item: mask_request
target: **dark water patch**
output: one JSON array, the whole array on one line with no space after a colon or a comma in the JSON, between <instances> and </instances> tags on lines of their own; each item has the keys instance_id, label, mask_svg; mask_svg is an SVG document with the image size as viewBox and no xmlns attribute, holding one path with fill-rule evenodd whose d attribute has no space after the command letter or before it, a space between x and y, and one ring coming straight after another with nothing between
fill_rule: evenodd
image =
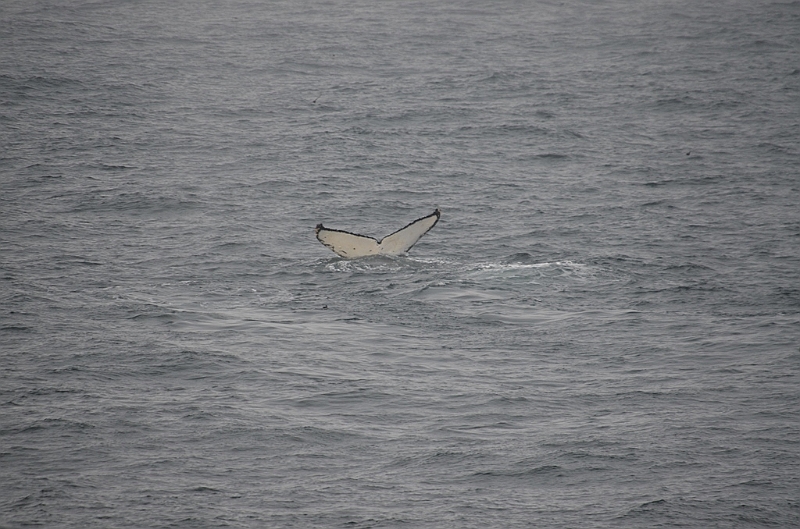
<instances>
[{"instance_id":1,"label":"dark water patch","mask_svg":"<svg viewBox=\"0 0 800 529\"><path fill-rule=\"evenodd\" d=\"M534 467L503 471L497 470L491 470L476 472L475 477L481 480L496 478L506 478L524 480L545 477L564 478L567 472L564 468L558 465L542 465Z\"/></svg>"},{"instance_id":2,"label":"dark water patch","mask_svg":"<svg viewBox=\"0 0 800 529\"><path fill-rule=\"evenodd\" d=\"M76 213L90 212L99 213L125 213L132 216L143 217L155 215L164 216L176 216L202 208L203 202L189 198L177 197L173 195L158 195L136 192L132 193L126 192L121 192L117 189L102 191L78 197L70 197L74 202L74 206L70 208L69 213Z\"/></svg>"},{"instance_id":3,"label":"dark water patch","mask_svg":"<svg viewBox=\"0 0 800 529\"><path fill-rule=\"evenodd\" d=\"M504 262L509 264L518 263L530 263L538 261L534 256L527 252L519 252L505 258Z\"/></svg>"},{"instance_id":4,"label":"dark water patch","mask_svg":"<svg viewBox=\"0 0 800 529\"><path fill-rule=\"evenodd\" d=\"M206 351L202 352L190 350L182 350L169 353L163 353L156 355L138 354L135 369L140 375L163 377L179 377L186 380L213 379L218 377L221 372L226 372L230 365L239 363L239 359L234 356L222 352L216 353Z\"/></svg>"},{"instance_id":5,"label":"dark water patch","mask_svg":"<svg viewBox=\"0 0 800 529\"><path fill-rule=\"evenodd\" d=\"M71 269L75 266L87 266L91 267L104 265L106 263L91 260L85 256L77 255L59 255L54 257L53 266L55 270Z\"/></svg>"},{"instance_id":6,"label":"dark water patch","mask_svg":"<svg viewBox=\"0 0 800 529\"><path fill-rule=\"evenodd\" d=\"M664 267L664 270L668 272L676 272L693 274L702 271L711 271L715 270L712 267L698 263L685 263L681 264L668 265Z\"/></svg>"},{"instance_id":7,"label":"dark water patch","mask_svg":"<svg viewBox=\"0 0 800 529\"><path fill-rule=\"evenodd\" d=\"M10 429L9 434L13 435L42 431L52 435L64 435L73 432L81 432L90 429L96 429L95 425L86 422L55 418L44 418L27 425L21 426L17 429Z\"/></svg>"},{"instance_id":8,"label":"dark water patch","mask_svg":"<svg viewBox=\"0 0 800 529\"><path fill-rule=\"evenodd\" d=\"M0 332L17 333L24 333L31 332L35 331L35 327L22 325L18 324L4 324L0 326Z\"/></svg>"},{"instance_id":9,"label":"dark water patch","mask_svg":"<svg viewBox=\"0 0 800 529\"><path fill-rule=\"evenodd\" d=\"M111 172L134 170L138 168L133 166L119 165L102 164L98 167L104 171L113 171ZM112 138L112 140L117 140L120 138Z\"/></svg>"}]
</instances>

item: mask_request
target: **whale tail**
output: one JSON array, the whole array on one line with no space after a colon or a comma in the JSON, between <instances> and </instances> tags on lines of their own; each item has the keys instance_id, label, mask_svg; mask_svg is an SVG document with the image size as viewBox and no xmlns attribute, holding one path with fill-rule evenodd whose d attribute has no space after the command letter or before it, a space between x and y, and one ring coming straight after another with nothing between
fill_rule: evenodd
<instances>
[{"instance_id":1,"label":"whale tail","mask_svg":"<svg viewBox=\"0 0 800 529\"><path fill-rule=\"evenodd\" d=\"M393 256L405 253L426 233L435 226L442 214L438 208L431 214L418 219L380 240L370 237L339 230L326 228L320 223L315 228L316 237L321 243L329 248L339 256L349 258L355 258L373 255L386 255Z\"/></svg>"}]
</instances>

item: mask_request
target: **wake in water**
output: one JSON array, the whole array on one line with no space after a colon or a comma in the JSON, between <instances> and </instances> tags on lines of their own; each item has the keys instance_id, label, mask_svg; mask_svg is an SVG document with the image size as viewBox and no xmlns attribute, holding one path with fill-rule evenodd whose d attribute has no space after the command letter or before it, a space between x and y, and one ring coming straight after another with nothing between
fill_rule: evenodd
<instances>
[{"instance_id":1,"label":"wake in water","mask_svg":"<svg viewBox=\"0 0 800 529\"><path fill-rule=\"evenodd\" d=\"M450 280L479 282L486 281L536 282L559 277L582 281L590 280L599 273L600 267L569 261L546 261L534 263L527 263L500 261L490 261L465 263L443 258L426 258L391 256L371 256L366 258L354 260L344 259L325 260L319 263L324 263L323 268L325 272L353 272L376 273L412 271L439 273Z\"/></svg>"}]
</instances>

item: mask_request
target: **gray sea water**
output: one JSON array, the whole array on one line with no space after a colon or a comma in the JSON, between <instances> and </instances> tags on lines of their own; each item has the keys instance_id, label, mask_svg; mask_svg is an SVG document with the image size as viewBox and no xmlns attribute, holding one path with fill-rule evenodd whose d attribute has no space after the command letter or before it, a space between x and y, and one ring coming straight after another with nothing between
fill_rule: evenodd
<instances>
[{"instance_id":1,"label":"gray sea water","mask_svg":"<svg viewBox=\"0 0 800 529\"><path fill-rule=\"evenodd\" d=\"M694 527L797 527L800 518L800 1L357 1L8 1L0 8L0 527ZM315 224L381 237L441 207L441 221L404 257L341 260L314 238Z\"/></svg>"}]
</instances>

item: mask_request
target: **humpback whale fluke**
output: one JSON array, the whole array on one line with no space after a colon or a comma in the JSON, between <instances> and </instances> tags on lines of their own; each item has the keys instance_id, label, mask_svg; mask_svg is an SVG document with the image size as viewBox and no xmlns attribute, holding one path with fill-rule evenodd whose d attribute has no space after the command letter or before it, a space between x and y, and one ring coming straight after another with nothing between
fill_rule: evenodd
<instances>
[{"instance_id":1,"label":"humpback whale fluke","mask_svg":"<svg viewBox=\"0 0 800 529\"><path fill-rule=\"evenodd\" d=\"M352 258L362 257L370 255L386 255L395 256L406 252L426 233L435 226L441 214L438 208L432 214L415 220L404 227L380 240L370 237L339 230L326 228L321 223L316 226L315 231L318 240L341 257Z\"/></svg>"}]
</instances>

